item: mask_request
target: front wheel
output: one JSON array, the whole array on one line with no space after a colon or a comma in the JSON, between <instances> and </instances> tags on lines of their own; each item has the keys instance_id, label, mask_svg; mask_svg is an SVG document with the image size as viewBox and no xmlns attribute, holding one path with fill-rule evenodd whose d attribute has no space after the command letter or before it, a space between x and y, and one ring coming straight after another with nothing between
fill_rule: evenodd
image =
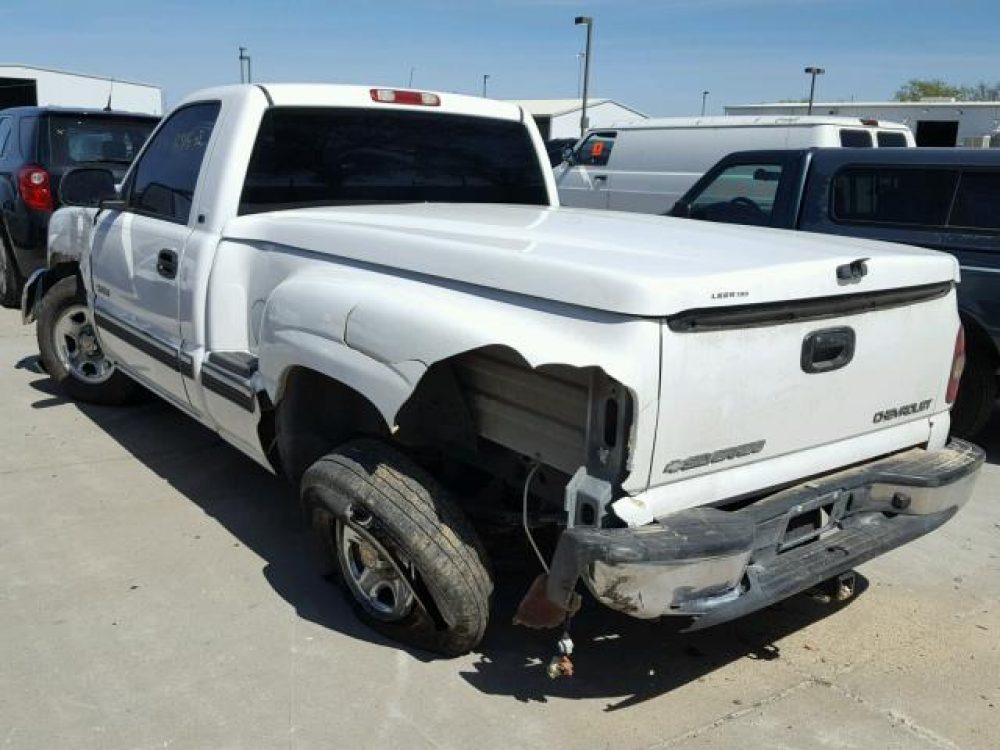
<instances>
[{"instance_id":1,"label":"front wheel","mask_svg":"<svg viewBox=\"0 0 1000 750\"><path fill-rule=\"evenodd\" d=\"M352 441L317 461L302 477L301 495L312 539L324 573L338 570L346 593L357 615L372 628L401 643L449 656L465 654L480 642L487 624L493 585L480 542L462 512L426 472L390 446L368 439Z\"/></svg>"},{"instance_id":2,"label":"front wheel","mask_svg":"<svg viewBox=\"0 0 1000 750\"><path fill-rule=\"evenodd\" d=\"M72 398L87 402L108 405L119 405L129 402L136 394L138 387L133 381L115 368L113 363L105 356L96 335L91 312L86 303L86 297L77 277L71 276L59 281L50 288L39 304L36 333L42 363L52 379Z\"/></svg>"}]
</instances>

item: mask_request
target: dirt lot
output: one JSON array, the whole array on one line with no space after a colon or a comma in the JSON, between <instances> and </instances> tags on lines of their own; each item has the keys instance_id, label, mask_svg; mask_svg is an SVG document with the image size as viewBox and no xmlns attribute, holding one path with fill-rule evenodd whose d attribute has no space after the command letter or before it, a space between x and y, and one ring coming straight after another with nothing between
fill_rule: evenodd
<instances>
[{"instance_id":1,"label":"dirt lot","mask_svg":"<svg viewBox=\"0 0 1000 750\"><path fill-rule=\"evenodd\" d=\"M478 748L996 748L1000 742L1000 418L984 439L992 455L972 501L949 526L861 569L864 590L844 607L824 606L803 597L709 632L681 636L668 626L632 621L592 605L577 619L577 678L552 683L543 672L554 638L508 625L521 583L500 587L495 620L479 652L454 661L435 660L396 649L357 623L336 590L313 575L303 554L291 490L209 432L158 402L121 410L78 406L55 395L45 375L35 372L33 329L22 328L14 311L0 311L0 684L0 746L35 750L61 748Z\"/></svg>"}]
</instances>

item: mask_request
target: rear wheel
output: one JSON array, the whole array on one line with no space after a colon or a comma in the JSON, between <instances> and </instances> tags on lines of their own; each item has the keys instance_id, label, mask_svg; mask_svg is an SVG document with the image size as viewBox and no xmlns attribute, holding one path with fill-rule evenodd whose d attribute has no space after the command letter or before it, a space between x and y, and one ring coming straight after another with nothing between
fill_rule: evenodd
<instances>
[{"instance_id":1,"label":"rear wheel","mask_svg":"<svg viewBox=\"0 0 1000 750\"><path fill-rule=\"evenodd\" d=\"M302 477L301 493L312 539L323 573L339 571L345 592L357 615L374 629L398 642L449 656L465 654L480 642L488 620L493 582L484 562L486 556L473 529L443 488L417 465L389 446L368 439L352 441L317 461Z\"/></svg>"},{"instance_id":2,"label":"rear wheel","mask_svg":"<svg viewBox=\"0 0 1000 750\"><path fill-rule=\"evenodd\" d=\"M20 303L21 280L14 261L12 253L5 240L2 227L0 227L0 306L8 308L17 308Z\"/></svg>"},{"instance_id":3,"label":"rear wheel","mask_svg":"<svg viewBox=\"0 0 1000 750\"><path fill-rule=\"evenodd\" d=\"M91 313L86 303L86 298L77 278L70 276L59 281L45 294L39 305L36 333L42 362L50 376L72 398L88 402L109 405L119 405L129 402L136 394L139 388L132 380L120 372L104 354L96 335Z\"/></svg>"},{"instance_id":4,"label":"rear wheel","mask_svg":"<svg viewBox=\"0 0 1000 750\"><path fill-rule=\"evenodd\" d=\"M996 362L989 352L980 346L969 349L959 388L958 396L951 413L952 434L967 439L975 438L984 428L992 413L998 394L997 373Z\"/></svg>"}]
</instances>

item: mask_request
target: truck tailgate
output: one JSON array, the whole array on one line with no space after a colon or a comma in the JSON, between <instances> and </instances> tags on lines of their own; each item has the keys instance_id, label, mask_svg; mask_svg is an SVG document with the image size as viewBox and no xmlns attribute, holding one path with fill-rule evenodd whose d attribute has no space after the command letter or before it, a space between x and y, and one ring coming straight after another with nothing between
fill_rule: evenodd
<instances>
[{"instance_id":1,"label":"truck tailgate","mask_svg":"<svg viewBox=\"0 0 1000 750\"><path fill-rule=\"evenodd\" d=\"M651 477L651 486L680 482L803 452L817 454L816 448L882 433L887 440L860 440L887 452L928 440L932 416L946 410L945 394L959 323L952 283L939 283L908 289L816 299L783 304L718 308L673 316L662 326L662 374L659 418ZM741 471L740 487L725 481L728 496L759 491L758 478L768 476L768 485L802 480L806 476L795 462L785 461L789 476L776 476L774 471ZM707 501L693 496L688 503L677 497L674 509Z\"/></svg>"}]
</instances>

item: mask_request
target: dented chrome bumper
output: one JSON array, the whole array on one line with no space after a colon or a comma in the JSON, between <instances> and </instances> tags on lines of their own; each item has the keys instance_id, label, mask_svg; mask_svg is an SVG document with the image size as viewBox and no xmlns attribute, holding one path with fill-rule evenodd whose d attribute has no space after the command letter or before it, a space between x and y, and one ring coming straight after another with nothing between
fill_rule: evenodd
<instances>
[{"instance_id":1,"label":"dented chrome bumper","mask_svg":"<svg viewBox=\"0 0 1000 750\"><path fill-rule=\"evenodd\" d=\"M580 577L598 600L608 606L641 619L672 615L692 617L691 631L728 621L810 588L879 555L927 533L949 520L970 497L985 455L979 447L955 439L946 448L935 451L914 449L817 479L777 493L734 512L701 507L674 513L640 528L604 529L577 526L564 532L557 548L548 582L547 596L554 603L563 605Z\"/></svg>"}]
</instances>

